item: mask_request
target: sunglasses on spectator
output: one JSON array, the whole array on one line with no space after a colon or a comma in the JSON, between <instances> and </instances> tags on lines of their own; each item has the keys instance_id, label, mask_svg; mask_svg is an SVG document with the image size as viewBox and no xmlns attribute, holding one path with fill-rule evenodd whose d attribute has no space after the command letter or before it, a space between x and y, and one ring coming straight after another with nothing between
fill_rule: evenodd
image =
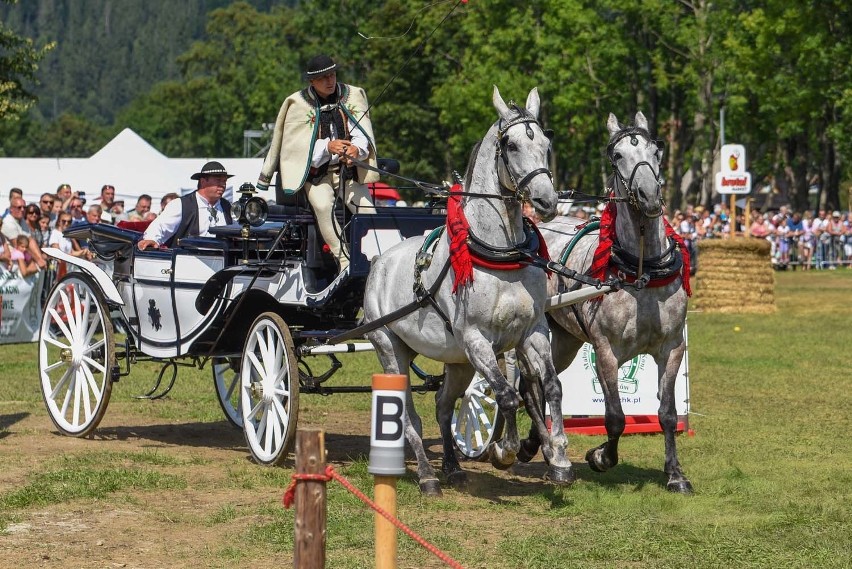
<instances>
[{"instance_id":1,"label":"sunglasses on spectator","mask_svg":"<svg viewBox=\"0 0 852 569\"><path fill-rule=\"evenodd\" d=\"M41 212L34 210L29 210L25 213L27 213L27 215L37 215Z\"/></svg>"},{"instance_id":2,"label":"sunglasses on spectator","mask_svg":"<svg viewBox=\"0 0 852 569\"><path fill-rule=\"evenodd\" d=\"M68 219L60 219L55 223L58 225L66 224L70 222L72 220Z\"/></svg>"},{"instance_id":3,"label":"sunglasses on spectator","mask_svg":"<svg viewBox=\"0 0 852 569\"><path fill-rule=\"evenodd\" d=\"M25 206L19 205L15 206L10 206L10 209L16 210L20 209L24 209Z\"/></svg>"},{"instance_id":4,"label":"sunglasses on spectator","mask_svg":"<svg viewBox=\"0 0 852 569\"><path fill-rule=\"evenodd\" d=\"M41 199L41 203L45 204L52 205L54 204L54 200Z\"/></svg>"}]
</instances>

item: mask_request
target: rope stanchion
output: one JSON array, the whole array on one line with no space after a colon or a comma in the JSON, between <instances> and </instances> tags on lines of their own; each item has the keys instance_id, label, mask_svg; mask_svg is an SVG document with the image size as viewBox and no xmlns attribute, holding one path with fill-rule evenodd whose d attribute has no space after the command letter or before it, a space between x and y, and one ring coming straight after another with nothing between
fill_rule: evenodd
<instances>
[{"instance_id":1,"label":"rope stanchion","mask_svg":"<svg viewBox=\"0 0 852 569\"><path fill-rule=\"evenodd\" d=\"M397 518L391 515L374 502L344 477L335 471L332 465L327 465L324 474L293 474L290 484L285 492L283 499L284 506L289 509L293 503L296 487L300 481L326 481L335 480L364 503L399 529L428 551L434 555L448 566L457 569L463 569L462 565L450 556L437 548L407 526Z\"/></svg>"}]
</instances>

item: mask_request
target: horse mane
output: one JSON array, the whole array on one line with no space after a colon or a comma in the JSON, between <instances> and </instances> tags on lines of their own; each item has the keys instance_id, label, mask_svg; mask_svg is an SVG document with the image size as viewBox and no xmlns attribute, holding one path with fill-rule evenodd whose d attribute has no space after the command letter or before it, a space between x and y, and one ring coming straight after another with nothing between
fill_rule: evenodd
<instances>
[{"instance_id":1,"label":"horse mane","mask_svg":"<svg viewBox=\"0 0 852 569\"><path fill-rule=\"evenodd\" d=\"M479 139L473 147L471 151L466 170L464 176L464 183L465 189L470 187L471 180L479 149L484 139Z\"/></svg>"}]
</instances>

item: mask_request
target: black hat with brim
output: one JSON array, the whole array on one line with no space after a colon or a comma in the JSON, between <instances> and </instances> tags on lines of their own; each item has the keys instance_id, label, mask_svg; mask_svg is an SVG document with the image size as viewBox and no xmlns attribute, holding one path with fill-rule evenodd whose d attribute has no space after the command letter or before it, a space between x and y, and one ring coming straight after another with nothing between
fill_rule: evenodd
<instances>
[{"instance_id":1,"label":"black hat with brim","mask_svg":"<svg viewBox=\"0 0 852 569\"><path fill-rule=\"evenodd\" d=\"M305 77L309 80L315 79L323 76L335 71L337 67L336 63L327 55L322 54L314 57L309 60L306 66Z\"/></svg>"},{"instance_id":2,"label":"black hat with brim","mask_svg":"<svg viewBox=\"0 0 852 569\"><path fill-rule=\"evenodd\" d=\"M223 165L215 160L207 163L202 167L201 171L196 173L191 176L191 179L198 180L204 176L224 175L228 178L233 177L233 175L229 175Z\"/></svg>"}]
</instances>

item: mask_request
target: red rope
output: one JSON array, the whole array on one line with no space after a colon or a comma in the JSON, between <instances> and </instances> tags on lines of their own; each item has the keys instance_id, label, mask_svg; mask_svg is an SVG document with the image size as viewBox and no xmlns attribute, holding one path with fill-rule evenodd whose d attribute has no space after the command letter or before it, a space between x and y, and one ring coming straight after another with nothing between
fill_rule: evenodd
<instances>
[{"instance_id":1,"label":"red rope","mask_svg":"<svg viewBox=\"0 0 852 569\"><path fill-rule=\"evenodd\" d=\"M293 503L295 496L295 489L299 481L308 480L326 482L333 479L339 482L348 490L375 511L381 515L427 550L453 569L463 569L462 565L447 554L443 552L416 533L395 517L371 500L344 477L336 472L331 464L327 466L324 474L303 474L293 473L290 485L285 492L283 499L284 506L289 509Z\"/></svg>"}]
</instances>

